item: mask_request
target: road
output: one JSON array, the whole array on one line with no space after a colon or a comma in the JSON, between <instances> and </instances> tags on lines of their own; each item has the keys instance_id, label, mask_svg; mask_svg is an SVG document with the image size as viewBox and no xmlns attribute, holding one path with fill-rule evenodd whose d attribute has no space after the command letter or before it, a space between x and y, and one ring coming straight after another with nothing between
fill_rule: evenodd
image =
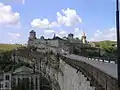
<instances>
[{"instance_id":1,"label":"road","mask_svg":"<svg viewBox=\"0 0 120 90\"><path fill-rule=\"evenodd\" d=\"M117 78L117 64L111 63L107 63L93 60L89 60L81 56L71 54L69 55L64 55L65 57L75 60L82 61L95 67L107 74L113 77L113 78Z\"/></svg>"},{"instance_id":2,"label":"road","mask_svg":"<svg viewBox=\"0 0 120 90\"><path fill-rule=\"evenodd\" d=\"M117 64L111 63L107 63L93 60L89 60L81 56L76 55L72 54L69 55L69 54L63 56L70 58L71 59L72 59L85 62L88 64L89 64L95 67L96 68L97 68L107 74L113 77L113 78L117 78ZM32 59L34 57L38 58L39 61L41 55L39 54L41 53L34 53L36 52L32 53L28 52L31 54L29 55ZM27 55L25 56L28 56L28 54L23 51L22 54L23 57L26 53ZM23 54L23 52L24 52L24 53Z\"/></svg>"}]
</instances>

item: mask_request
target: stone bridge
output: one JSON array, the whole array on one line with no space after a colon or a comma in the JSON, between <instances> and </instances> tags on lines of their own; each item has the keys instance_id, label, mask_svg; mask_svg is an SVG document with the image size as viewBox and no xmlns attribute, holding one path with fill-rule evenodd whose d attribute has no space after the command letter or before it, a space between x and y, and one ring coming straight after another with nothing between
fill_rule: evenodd
<instances>
[{"instance_id":1,"label":"stone bridge","mask_svg":"<svg viewBox=\"0 0 120 90\"><path fill-rule=\"evenodd\" d=\"M42 87L46 88L49 87L47 90L118 90L117 85L117 65L114 63L109 63L101 62L97 60L88 60L90 59L85 57L74 55L63 55L50 53L46 53L32 52L27 49L21 49L17 51L17 55L14 57L19 58L25 62L29 63L34 68L40 72L41 76L45 78L50 83L48 84L43 84L42 85L43 81L41 81L41 86L42 90L46 90Z\"/></svg>"}]
</instances>

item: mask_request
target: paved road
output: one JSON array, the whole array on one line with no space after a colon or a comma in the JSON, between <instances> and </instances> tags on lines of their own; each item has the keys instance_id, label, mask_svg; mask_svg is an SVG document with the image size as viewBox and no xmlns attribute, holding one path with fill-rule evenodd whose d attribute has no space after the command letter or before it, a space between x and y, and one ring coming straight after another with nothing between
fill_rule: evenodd
<instances>
[{"instance_id":1,"label":"paved road","mask_svg":"<svg viewBox=\"0 0 120 90\"><path fill-rule=\"evenodd\" d=\"M69 58L72 59L76 60L83 61L97 68L105 73L106 73L114 78L117 78L117 64L110 63L100 62L101 61L88 60L85 58L81 56L71 54L69 55L64 55L64 56Z\"/></svg>"}]
</instances>

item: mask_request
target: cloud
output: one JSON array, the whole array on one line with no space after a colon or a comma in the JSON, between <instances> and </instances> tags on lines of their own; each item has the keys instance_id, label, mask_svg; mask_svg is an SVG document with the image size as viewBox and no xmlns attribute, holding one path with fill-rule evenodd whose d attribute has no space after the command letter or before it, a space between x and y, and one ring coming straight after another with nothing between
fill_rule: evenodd
<instances>
[{"instance_id":1,"label":"cloud","mask_svg":"<svg viewBox=\"0 0 120 90\"><path fill-rule=\"evenodd\" d=\"M19 37L21 37L21 34L17 33L14 33L8 32L8 35L13 38L16 39Z\"/></svg>"},{"instance_id":2,"label":"cloud","mask_svg":"<svg viewBox=\"0 0 120 90\"><path fill-rule=\"evenodd\" d=\"M59 30L61 31L56 32L56 36L61 37L63 37L68 35L68 32L63 30Z\"/></svg>"},{"instance_id":3,"label":"cloud","mask_svg":"<svg viewBox=\"0 0 120 90\"><path fill-rule=\"evenodd\" d=\"M2 3L0 3L0 24L7 26L13 26L20 25L19 18L20 20L20 16L19 13L15 12L13 12L11 6L9 5L5 5Z\"/></svg>"},{"instance_id":4,"label":"cloud","mask_svg":"<svg viewBox=\"0 0 120 90\"><path fill-rule=\"evenodd\" d=\"M52 34L56 31L52 30L44 30L44 34L48 34L46 35L51 34Z\"/></svg>"},{"instance_id":5,"label":"cloud","mask_svg":"<svg viewBox=\"0 0 120 90\"><path fill-rule=\"evenodd\" d=\"M57 17L56 15L56 20L54 21L50 21L46 18L42 19L36 18L38 19L33 19L31 23L32 28L38 28L43 29L43 31L46 37L49 37L46 35L53 36L53 33L57 34L56 35L61 37L68 36L68 34L69 30L68 32L64 30L65 28L72 27L76 27L77 25L82 23L82 20L77 13L76 10L68 8L66 9L62 9L61 11L56 13ZM75 31L73 31L73 34L75 34L75 37L79 37L80 38L82 32L83 31L78 28L75 28ZM58 29L56 30L53 29Z\"/></svg>"},{"instance_id":6,"label":"cloud","mask_svg":"<svg viewBox=\"0 0 120 90\"><path fill-rule=\"evenodd\" d=\"M60 27L60 25L55 21L54 21L50 23L49 26L50 28L55 27Z\"/></svg>"},{"instance_id":7,"label":"cloud","mask_svg":"<svg viewBox=\"0 0 120 90\"><path fill-rule=\"evenodd\" d=\"M66 34L67 32L63 30L62 30L58 33L62 34Z\"/></svg>"},{"instance_id":8,"label":"cloud","mask_svg":"<svg viewBox=\"0 0 120 90\"><path fill-rule=\"evenodd\" d=\"M49 23L48 19L42 19L44 20L39 19L35 19L31 22L31 26L37 28L48 28L49 27Z\"/></svg>"},{"instance_id":9,"label":"cloud","mask_svg":"<svg viewBox=\"0 0 120 90\"><path fill-rule=\"evenodd\" d=\"M7 33L9 40L8 42L13 43L18 43L21 36L21 34L19 33L15 33L9 32Z\"/></svg>"},{"instance_id":10,"label":"cloud","mask_svg":"<svg viewBox=\"0 0 120 90\"><path fill-rule=\"evenodd\" d=\"M63 25L66 26L73 26L81 23L82 21L82 19L78 16L77 12L73 9L68 8L66 9L62 9L61 12L57 12L57 20L55 21L50 22L48 19L42 19L44 20L38 19L33 19L31 23L31 26L37 28L46 28L59 27Z\"/></svg>"},{"instance_id":11,"label":"cloud","mask_svg":"<svg viewBox=\"0 0 120 90\"><path fill-rule=\"evenodd\" d=\"M22 4L25 4L25 0L22 0Z\"/></svg>"},{"instance_id":12,"label":"cloud","mask_svg":"<svg viewBox=\"0 0 120 90\"><path fill-rule=\"evenodd\" d=\"M31 22L31 26L35 28L39 28L44 29L55 27L59 27L61 25L56 24L58 23L54 21L50 23L48 20L49 19L42 19L44 20L39 19L35 19Z\"/></svg>"},{"instance_id":13,"label":"cloud","mask_svg":"<svg viewBox=\"0 0 120 90\"><path fill-rule=\"evenodd\" d=\"M82 22L82 20L78 15L74 9L66 8L68 9L62 9L61 12L57 12L57 21L60 25L64 24L62 25L68 26L72 26L78 24Z\"/></svg>"},{"instance_id":14,"label":"cloud","mask_svg":"<svg viewBox=\"0 0 120 90\"><path fill-rule=\"evenodd\" d=\"M101 32L102 31L97 30L93 37L93 38L90 39L90 41L98 41L107 40L111 40L116 41L116 29L115 28L111 28L111 29Z\"/></svg>"},{"instance_id":15,"label":"cloud","mask_svg":"<svg viewBox=\"0 0 120 90\"><path fill-rule=\"evenodd\" d=\"M75 37L81 38L81 37L83 34L83 30L79 29L81 28L76 28L75 27L74 32Z\"/></svg>"}]
</instances>

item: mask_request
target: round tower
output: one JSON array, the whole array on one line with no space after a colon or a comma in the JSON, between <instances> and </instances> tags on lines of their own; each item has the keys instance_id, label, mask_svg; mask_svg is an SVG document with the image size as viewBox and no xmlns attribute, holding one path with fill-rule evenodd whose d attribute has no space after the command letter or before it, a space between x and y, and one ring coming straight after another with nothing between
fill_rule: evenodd
<instances>
[{"instance_id":1,"label":"round tower","mask_svg":"<svg viewBox=\"0 0 120 90\"><path fill-rule=\"evenodd\" d=\"M36 39L36 33L33 29L31 32L30 30L29 39L29 40L33 40Z\"/></svg>"},{"instance_id":2,"label":"round tower","mask_svg":"<svg viewBox=\"0 0 120 90\"><path fill-rule=\"evenodd\" d=\"M70 33L69 35L68 33L68 38L71 39L73 39L74 35L75 34Z\"/></svg>"},{"instance_id":3,"label":"round tower","mask_svg":"<svg viewBox=\"0 0 120 90\"><path fill-rule=\"evenodd\" d=\"M44 40L44 36L41 36L40 39Z\"/></svg>"}]
</instances>

